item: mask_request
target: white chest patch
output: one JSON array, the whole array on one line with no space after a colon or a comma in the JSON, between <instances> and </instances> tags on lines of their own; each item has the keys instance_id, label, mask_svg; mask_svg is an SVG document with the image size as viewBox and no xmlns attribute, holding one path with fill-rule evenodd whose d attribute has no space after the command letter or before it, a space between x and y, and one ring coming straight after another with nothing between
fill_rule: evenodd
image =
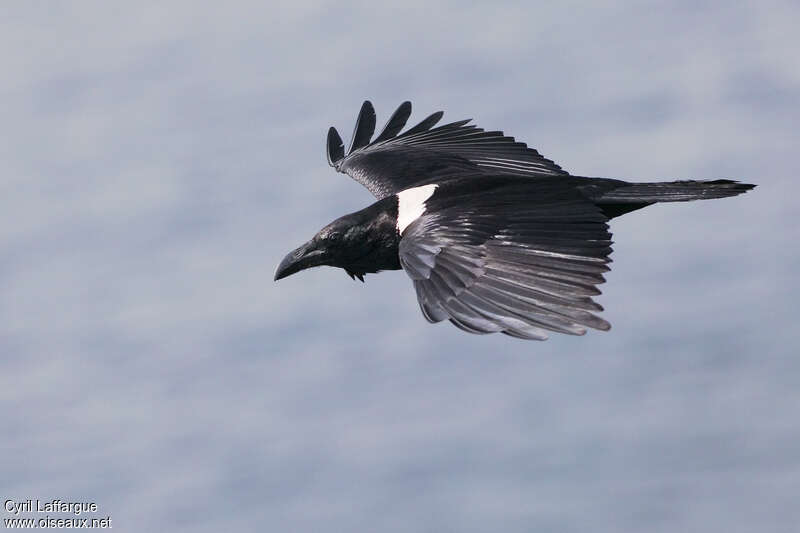
<instances>
[{"instance_id":1,"label":"white chest patch","mask_svg":"<svg viewBox=\"0 0 800 533\"><path fill-rule=\"evenodd\" d=\"M425 202L431 197L438 186L437 184L430 184L403 190L397 194L398 200L398 211L397 228L400 234L415 220L425 213Z\"/></svg>"}]
</instances>

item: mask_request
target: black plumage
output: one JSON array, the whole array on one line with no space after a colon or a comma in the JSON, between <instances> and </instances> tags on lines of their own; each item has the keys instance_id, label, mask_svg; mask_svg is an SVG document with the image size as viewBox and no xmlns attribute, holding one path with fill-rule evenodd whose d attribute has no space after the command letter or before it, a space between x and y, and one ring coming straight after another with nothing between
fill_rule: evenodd
<instances>
[{"instance_id":1,"label":"black plumage","mask_svg":"<svg viewBox=\"0 0 800 533\"><path fill-rule=\"evenodd\" d=\"M365 101L362 106L357 119L348 152L351 154L355 151L360 149L368 145L374 132L376 121L376 115L373 106L369 101Z\"/></svg>"},{"instance_id":2,"label":"black plumage","mask_svg":"<svg viewBox=\"0 0 800 533\"><path fill-rule=\"evenodd\" d=\"M611 248L610 218L659 202L684 201L735 196L755 186L729 180L634 183L614 179L573 176L535 150L498 131L485 131L463 120L435 127L443 113L435 113L401 134L411 112L411 102L403 102L373 141L375 111L368 101L362 105L347 155L337 130L330 128L327 141L328 163L365 186L379 201L362 210L340 218L323 228L313 239L285 257L276 273L276 280L311 266L328 265L344 268L350 276L362 279L366 273L403 268L412 279L423 315L431 322L446 320L471 333L500 332L525 339L546 339L548 331L583 335L588 327L607 331L611 325L595 314L603 308L592 299L609 268Z\"/></svg>"}]
</instances>

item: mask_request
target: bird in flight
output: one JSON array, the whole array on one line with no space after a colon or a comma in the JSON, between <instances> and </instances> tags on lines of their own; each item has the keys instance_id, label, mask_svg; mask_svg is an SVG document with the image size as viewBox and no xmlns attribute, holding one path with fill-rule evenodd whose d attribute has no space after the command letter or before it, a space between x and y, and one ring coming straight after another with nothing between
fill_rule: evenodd
<instances>
[{"instance_id":1,"label":"bird in flight","mask_svg":"<svg viewBox=\"0 0 800 533\"><path fill-rule=\"evenodd\" d=\"M545 340L549 331L583 336L587 327L607 331L611 325L596 314L604 309L592 299L609 268L612 241L608 220L655 203L723 198L740 194L756 186L725 179L709 181L687 180L650 183L628 182L616 179L573 176L535 150L498 131L486 131L463 120L435 127L444 114L439 110L401 134L411 112L411 102L402 102L375 139L376 114L370 101L363 102L347 153L337 129L330 127L327 138L328 164L362 184L378 199L372 205L331 222L307 242L284 257L275 274L276 281L307 268L324 265L342 268L354 279L384 270L404 269L413 282L421 312L432 323L448 320L466 332L481 334L499 332L518 338Z\"/></svg>"}]
</instances>

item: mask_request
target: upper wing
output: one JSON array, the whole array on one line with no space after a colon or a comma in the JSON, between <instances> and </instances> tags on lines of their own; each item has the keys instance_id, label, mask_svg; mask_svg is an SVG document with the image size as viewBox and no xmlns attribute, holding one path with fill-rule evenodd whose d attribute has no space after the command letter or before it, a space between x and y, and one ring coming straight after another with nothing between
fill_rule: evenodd
<instances>
[{"instance_id":1,"label":"upper wing","mask_svg":"<svg viewBox=\"0 0 800 533\"><path fill-rule=\"evenodd\" d=\"M520 191L494 189L488 193L462 197L442 209L429 210L407 227L401 238L399 250L401 264L413 281L422 312L431 323L448 319L459 328L474 333L502 332L515 337L543 340L547 338L545 330L582 335L586 326L602 330L610 329L610 324L592 313L603 309L590 298L601 293L595 286L604 282L603 273L609 270L611 237L605 217L597 207L573 191L544 191L540 194L524 194L525 202L520 201Z\"/></svg>"},{"instance_id":2,"label":"upper wing","mask_svg":"<svg viewBox=\"0 0 800 533\"><path fill-rule=\"evenodd\" d=\"M329 164L338 170L351 176L379 199L411 187L458 176L478 176L490 173L530 176L543 175L569 175L560 166L542 156L534 149L498 131L486 131L463 120L433 128L442 118L444 112L438 111L403 133L399 134L411 114L411 102L403 102L392 115L379 135L370 142L376 123L374 108L369 101L364 101L358 117L347 155L341 138L335 128L328 129L327 152Z\"/></svg>"}]
</instances>

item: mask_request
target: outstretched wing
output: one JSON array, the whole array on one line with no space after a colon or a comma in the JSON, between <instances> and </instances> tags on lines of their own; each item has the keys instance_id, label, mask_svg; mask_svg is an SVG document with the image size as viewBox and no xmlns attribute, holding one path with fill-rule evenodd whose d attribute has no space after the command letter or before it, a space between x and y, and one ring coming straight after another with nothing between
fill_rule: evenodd
<instances>
[{"instance_id":1,"label":"outstretched wing","mask_svg":"<svg viewBox=\"0 0 800 533\"><path fill-rule=\"evenodd\" d=\"M503 174L529 176L569 175L560 166L542 156L534 149L499 131L486 131L474 125L468 125L469 120L462 120L434 128L444 114L440 111L432 114L410 129L400 134L411 113L411 102L403 102L392 115L379 135L370 142L375 129L375 112L371 103L365 100L359 114L347 155L341 138L335 128L329 128L327 143L328 163L339 171L347 174L363 185L379 199L411 187L439 181L447 178Z\"/></svg>"},{"instance_id":2,"label":"outstretched wing","mask_svg":"<svg viewBox=\"0 0 800 533\"><path fill-rule=\"evenodd\" d=\"M543 340L547 338L546 330L577 335L585 334L586 327L607 330L610 324L594 314L603 308L591 299L600 293L596 286L604 281L603 273L609 270L611 237L606 218L598 208L576 191L555 186L552 179L547 184L534 180L521 180L531 185L492 188L489 192L441 198L436 193L426 202L425 213L409 225L402 235L399 248L401 265L413 281L422 312L431 323L447 319L461 329L474 333L500 332L520 338Z\"/></svg>"}]
</instances>

